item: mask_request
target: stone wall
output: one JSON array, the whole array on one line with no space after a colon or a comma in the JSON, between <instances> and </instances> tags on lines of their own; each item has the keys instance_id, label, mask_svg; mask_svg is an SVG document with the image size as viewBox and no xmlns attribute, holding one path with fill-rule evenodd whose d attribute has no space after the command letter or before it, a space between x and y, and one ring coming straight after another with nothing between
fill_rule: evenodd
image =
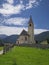
<instances>
[{"instance_id":1,"label":"stone wall","mask_svg":"<svg viewBox=\"0 0 49 65\"><path fill-rule=\"evenodd\" d=\"M19 44L28 43L28 38L28 36L24 36L20 36L18 40L17 39L16 44ZM27 40L25 40L25 37L27 38Z\"/></svg>"},{"instance_id":2,"label":"stone wall","mask_svg":"<svg viewBox=\"0 0 49 65\"><path fill-rule=\"evenodd\" d=\"M49 48L49 44L45 45L47 44L28 44L22 43L24 44L18 44L20 45L16 44L16 46L20 46L29 47L40 48L45 49Z\"/></svg>"}]
</instances>

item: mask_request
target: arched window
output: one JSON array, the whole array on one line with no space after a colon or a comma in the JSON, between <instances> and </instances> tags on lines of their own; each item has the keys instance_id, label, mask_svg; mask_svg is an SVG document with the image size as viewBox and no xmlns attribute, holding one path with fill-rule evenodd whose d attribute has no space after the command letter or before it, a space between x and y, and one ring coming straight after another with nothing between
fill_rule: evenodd
<instances>
[{"instance_id":1,"label":"arched window","mask_svg":"<svg viewBox=\"0 0 49 65\"><path fill-rule=\"evenodd\" d=\"M31 24L28 25L31 26Z\"/></svg>"},{"instance_id":2,"label":"arched window","mask_svg":"<svg viewBox=\"0 0 49 65\"><path fill-rule=\"evenodd\" d=\"M27 37L25 37L25 41L27 41Z\"/></svg>"},{"instance_id":3,"label":"arched window","mask_svg":"<svg viewBox=\"0 0 49 65\"><path fill-rule=\"evenodd\" d=\"M19 40L18 43L19 45Z\"/></svg>"}]
</instances>

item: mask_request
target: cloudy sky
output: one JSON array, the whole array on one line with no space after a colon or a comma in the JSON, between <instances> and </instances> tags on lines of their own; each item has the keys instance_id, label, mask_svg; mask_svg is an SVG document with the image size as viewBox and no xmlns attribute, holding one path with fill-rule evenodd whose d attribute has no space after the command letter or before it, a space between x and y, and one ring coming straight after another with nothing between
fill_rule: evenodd
<instances>
[{"instance_id":1,"label":"cloudy sky","mask_svg":"<svg viewBox=\"0 0 49 65\"><path fill-rule=\"evenodd\" d=\"M49 0L0 0L0 34L12 35L13 34L20 34L20 33L23 29L27 30L27 25L29 21L30 15L31 15L33 20L34 26L34 33L37 34L38 34L45 31L49 31Z\"/></svg>"}]
</instances>

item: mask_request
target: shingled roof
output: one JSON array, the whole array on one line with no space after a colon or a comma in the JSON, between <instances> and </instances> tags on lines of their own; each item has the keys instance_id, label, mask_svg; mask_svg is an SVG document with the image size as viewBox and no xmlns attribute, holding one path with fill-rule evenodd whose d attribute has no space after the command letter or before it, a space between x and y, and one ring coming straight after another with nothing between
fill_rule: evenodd
<instances>
[{"instance_id":1,"label":"shingled roof","mask_svg":"<svg viewBox=\"0 0 49 65\"><path fill-rule=\"evenodd\" d=\"M28 31L23 30L20 35L25 35L29 36L30 35L26 32Z\"/></svg>"}]
</instances>

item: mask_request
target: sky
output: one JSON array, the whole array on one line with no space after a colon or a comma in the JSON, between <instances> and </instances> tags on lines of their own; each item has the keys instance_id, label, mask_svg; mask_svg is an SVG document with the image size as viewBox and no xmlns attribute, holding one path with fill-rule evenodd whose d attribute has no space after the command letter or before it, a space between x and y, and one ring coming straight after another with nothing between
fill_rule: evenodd
<instances>
[{"instance_id":1,"label":"sky","mask_svg":"<svg viewBox=\"0 0 49 65\"><path fill-rule=\"evenodd\" d=\"M23 29L25 29L27 32L28 28L28 24L30 17L31 14L34 25L34 34L39 34L45 31L49 31L49 0L0 0L0 34L12 35L15 34L20 34Z\"/></svg>"}]
</instances>

